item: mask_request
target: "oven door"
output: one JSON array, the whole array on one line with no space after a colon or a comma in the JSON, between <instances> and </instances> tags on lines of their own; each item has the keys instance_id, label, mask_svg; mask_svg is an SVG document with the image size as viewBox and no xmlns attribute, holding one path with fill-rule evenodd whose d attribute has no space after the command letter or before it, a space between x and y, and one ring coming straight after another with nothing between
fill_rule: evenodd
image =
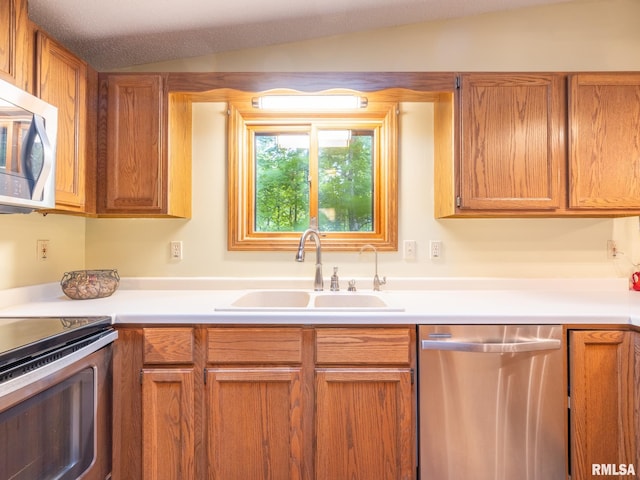
<instances>
[{"instance_id":1,"label":"oven door","mask_svg":"<svg viewBox=\"0 0 640 480\"><path fill-rule=\"evenodd\" d=\"M81 349L65 358L57 365L51 364L29 373L34 374L31 380L27 378L30 374L19 377L20 387L4 394L0 387L0 470L5 478L16 480L74 480L79 479L94 480L110 478L111 466L111 366L112 348L110 343L88 354ZM44 370L46 377L36 378L42 374L37 370ZM49 369L55 369L53 373L46 374Z\"/></svg>"}]
</instances>

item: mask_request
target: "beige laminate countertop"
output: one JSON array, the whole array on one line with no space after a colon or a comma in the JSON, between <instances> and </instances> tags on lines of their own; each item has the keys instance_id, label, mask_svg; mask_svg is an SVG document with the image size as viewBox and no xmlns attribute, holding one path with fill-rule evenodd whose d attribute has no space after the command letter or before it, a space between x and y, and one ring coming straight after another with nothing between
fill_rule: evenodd
<instances>
[{"instance_id":1,"label":"beige laminate countertop","mask_svg":"<svg viewBox=\"0 0 640 480\"><path fill-rule=\"evenodd\" d=\"M123 278L119 289L110 297L91 300L72 300L67 298L56 283L0 291L0 317L25 316L79 316L110 315L116 324L174 324L179 323L246 324L465 324L607 324L640 326L640 292L629 291L626 279L503 279L481 278L390 278L379 295L391 308L382 310L368 309L345 310L304 308L285 310L234 310L227 307L250 289L279 289L311 291L310 279L187 278ZM359 294L371 294L370 279L358 279ZM350 295L345 290L339 295Z\"/></svg>"}]
</instances>

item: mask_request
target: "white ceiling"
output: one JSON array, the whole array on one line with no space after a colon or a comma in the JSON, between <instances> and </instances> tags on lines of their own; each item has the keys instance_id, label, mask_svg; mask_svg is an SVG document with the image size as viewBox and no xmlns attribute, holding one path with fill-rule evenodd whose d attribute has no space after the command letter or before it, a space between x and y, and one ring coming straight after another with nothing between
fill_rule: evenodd
<instances>
[{"instance_id":1,"label":"white ceiling","mask_svg":"<svg viewBox=\"0 0 640 480\"><path fill-rule=\"evenodd\" d=\"M565 2L570 0L259 0L29 0L29 18L100 71L135 65L290 42L367 30L532 6Z\"/></svg>"}]
</instances>

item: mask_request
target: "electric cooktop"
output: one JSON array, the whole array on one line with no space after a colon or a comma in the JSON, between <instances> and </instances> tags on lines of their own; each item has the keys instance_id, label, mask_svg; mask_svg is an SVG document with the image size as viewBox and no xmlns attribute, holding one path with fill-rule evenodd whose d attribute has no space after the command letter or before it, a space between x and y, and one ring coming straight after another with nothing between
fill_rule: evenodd
<instances>
[{"instance_id":1,"label":"electric cooktop","mask_svg":"<svg viewBox=\"0 0 640 480\"><path fill-rule=\"evenodd\" d=\"M111 318L107 316L91 317L46 317L0 317L0 370L25 359L40 356L51 350L57 349L65 345L72 344L99 333L111 329Z\"/></svg>"}]
</instances>

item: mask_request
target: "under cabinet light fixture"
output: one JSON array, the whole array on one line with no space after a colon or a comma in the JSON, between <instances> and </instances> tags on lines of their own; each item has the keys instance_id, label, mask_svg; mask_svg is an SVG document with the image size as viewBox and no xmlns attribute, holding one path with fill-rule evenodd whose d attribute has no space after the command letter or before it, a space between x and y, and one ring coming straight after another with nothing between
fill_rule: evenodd
<instances>
[{"instance_id":1,"label":"under cabinet light fixture","mask_svg":"<svg viewBox=\"0 0 640 480\"><path fill-rule=\"evenodd\" d=\"M267 95L264 96L252 98L252 106L255 108L277 110L330 110L353 109L366 108L368 104L368 98L354 95Z\"/></svg>"}]
</instances>

